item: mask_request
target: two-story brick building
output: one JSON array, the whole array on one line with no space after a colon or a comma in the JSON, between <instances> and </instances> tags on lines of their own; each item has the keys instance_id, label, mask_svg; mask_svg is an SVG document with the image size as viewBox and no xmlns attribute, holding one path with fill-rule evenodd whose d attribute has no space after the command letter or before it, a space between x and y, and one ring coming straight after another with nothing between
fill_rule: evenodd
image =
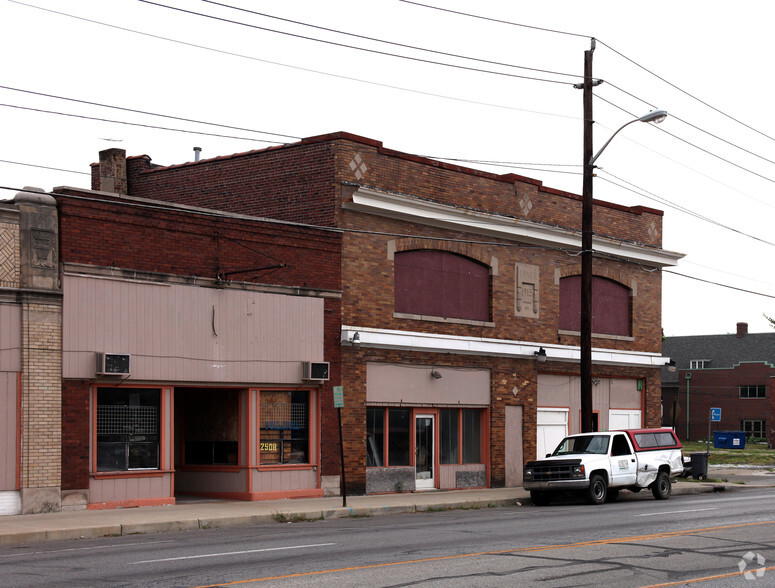
<instances>
[{"instance_id":1,"label":"two-story brick building","mask_svg":"<svg viewBox=\"0 0 775 588\"><path fill-rule=\"evenodd\" d=\"M674 370L665 369L663 373L663 425L674 427L681 440L695 440L707 438L710 424L711 431L743 431L750 437L772 440L775 435L775 339L775 333L748 333L748 323L741 322L736 325L736 333L728 334L667 337L663 344L663 353L674 361ZM710 422L710 411L713 407L721 409L721 421Z\"/></svg>"},{"instance_id":2,"label":"two-story brick building","mask_svg":"<svg viewBox=\"0 0 775 588\"><path fill-rule=\"evenodd\" d=\"M514 174L498 175L394 151L373 140L337 132L288 145L166 167L154 165L148 156L124 158L122 152L109 150L93 168L93 190L101 190L110 177L125 174L129 196L335 228L341 231L341 377L336 382L344 387L344 449L349 492L388 492L425 489L520 485L523 462L550 449L557 437L579 430L580 197ZM625 207L595 201L593 356L594 381L593 406L597 427L656 426L660 421L661 317L661 276L658 268L676 264L681 255L662 249L662 212L644 207ZM323 429L323 454L338 447L334 430ZM322 475L335 478L338 472L331 466Z\"/></svg>"}]
</instances>

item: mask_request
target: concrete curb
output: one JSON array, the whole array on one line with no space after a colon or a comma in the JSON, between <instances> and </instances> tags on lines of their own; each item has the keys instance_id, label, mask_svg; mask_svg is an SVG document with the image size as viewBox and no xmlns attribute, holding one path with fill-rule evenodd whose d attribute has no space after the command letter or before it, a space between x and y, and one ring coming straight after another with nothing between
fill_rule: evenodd
<instances>
[{"instance_id":1,"label":"concrete curb","mask_svg":"<svg viewBox=\"0 0 775 588\"><path fill-rule=\"evenodd\" d=\"M238 510L228 505L219 512L219 506L208 508L214 512L192 516L191 509L176 512L165 507L150 507L146 510L128 513L120 511L100 511L99 518L118 519L99 523L89 519L95 511L82 511L83 521L69 513L68 521L59 520L55 517L39 518L47 515L21 515L5 528L0 516L0 546L5 546L115 536L240 527L272 523L285 523L348 518L372 517L403 513L429 513L453 510L471 510L531 504L528 491L513 491L508 497L487 495L485 490L480 498L467 497L463 500L451 494L390 496L383 497L384 504L368 504L359 506L313 507L291 500L262 507L265 512L244 513L250 504L240 504ZM679 482L673 485L673 495L683 495L741 490L764 486L723 483ZM651 493L644 491L630 499L651 499ZM353 502L362 501L363 497L354 497Z\"/></svg>"}]
</instances>

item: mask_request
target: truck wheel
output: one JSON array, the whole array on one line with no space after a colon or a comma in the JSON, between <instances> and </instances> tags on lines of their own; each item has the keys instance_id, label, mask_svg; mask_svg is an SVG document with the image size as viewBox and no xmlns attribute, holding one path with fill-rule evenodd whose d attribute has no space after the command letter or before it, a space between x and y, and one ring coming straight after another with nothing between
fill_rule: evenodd
<instances>
[{"instance_id":1,"label":"truck wheel","mask_svg":"<svg viewBox=\"0 0 775 588\"><path fill-rule=\"evenodd\" d=\"M587 500L590 504L601 504L606 501L607 493L607 484L604 478L598 474L593 474L590 478L590 485L586 492Z\"/></svg>"},{"instance_id":2,"label":"truck wheel","mask_svg":"<svg viewBox=\"0 0 775 588\"><path fill-rule=\"evenodd\" d=\"M548 506L551 502L551 495L546 492L535 491L531 491L530 494L532 502L536 506Z\"/></svg>"},{"instance_id":3,"label":"truck wheel","mask_svg":"<svg viewBox=\"0 0 775 588\"><path fill-rule=\"evenodd\" d=\"M671 494L671 482L667 473L661 470L652 486L652 493L655 499L660 500L665 500L669 498Z\"/></svg>"},{"instance_id":4,"label":"truck wheel","mask_svg":"<svg viewBox=\"0 0 775 588\"><path fill-rule=\"evenodd\" d=\"M608 488L607 491L606 501L610 503L611 502L615 502L617 499L619 495L619 489L616 488L612 489Z\"/></svg>"}]
</instances>

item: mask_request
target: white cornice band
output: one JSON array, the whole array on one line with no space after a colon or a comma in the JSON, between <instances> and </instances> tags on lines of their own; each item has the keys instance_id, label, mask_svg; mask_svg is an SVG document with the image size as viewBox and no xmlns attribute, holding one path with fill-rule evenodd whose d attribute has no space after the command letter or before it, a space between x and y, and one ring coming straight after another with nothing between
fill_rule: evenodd
<instances>
[{"instance_id":1,"label":"white cornice band","mask_svg":"<svg viewBox=\"0 0 775 588\"><path fill-rule=\"evenodd\" d=\"M581 248L581 232L483 212L475 211L418 199L405 195L383 192L359 186L352 196L352 201L343 203L342 208L446 228L556 248ZM612 255L635 262L656 267L675 266L684 254L630 243L595 237L592 242L596 253Z\"/></svg>"},{"instance_id":2,"label":"white cornice band","mask_svg":"<svg viewBox=\"0 0 775 588\"><path fill-rule=\"evenodd\" d=\"M342 326L340 340L343 345L356 347L469 355L493 356L520 359L536 359L536 352L543 348L546 353L546 360L574 363L580 363L580 352L578 347L542 343L471 337L349 326ZM659 354L608 349L598 349L592 348L592 360L594 364L603 365L662 368L670 359Z\"/></svg>"}]
</instances>

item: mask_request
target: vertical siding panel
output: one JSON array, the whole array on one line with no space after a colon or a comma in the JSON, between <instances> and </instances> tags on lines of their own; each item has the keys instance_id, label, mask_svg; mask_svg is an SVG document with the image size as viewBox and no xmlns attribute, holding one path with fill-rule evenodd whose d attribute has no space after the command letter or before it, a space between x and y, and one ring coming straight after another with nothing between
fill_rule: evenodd
<instances>
[{"instance_id":1,"label":"vertical siding panel","mask_svg":"<svg viewBox=\"0 0 775 588\"><path fill-rule=\"evenodd\" d=\"M16 437L17 415L17 372L0 372L0 428L0 475L0 491L16 490L16 471L17 467L16 452L17 441Z\"/></svg>"},{"instance_id":2,"label":"vertical siding panel","mask_svg":"<svg viewBox=\"0 0 775 588\"><path fill-rule=\"evenodd\" d=\"M93 351L102 351L133 354L132 378L146 380L292 384L298 381L299 360L323 361L323 300L319 299L254 292L212 289L193 286L142 283L93 277L66 276L65 314L64 319L66 377L93 378ZM216 308L216 336L213 331L212 307ZM225 368L213 368L214 363Z\"/></svg>"}]
</instances>

